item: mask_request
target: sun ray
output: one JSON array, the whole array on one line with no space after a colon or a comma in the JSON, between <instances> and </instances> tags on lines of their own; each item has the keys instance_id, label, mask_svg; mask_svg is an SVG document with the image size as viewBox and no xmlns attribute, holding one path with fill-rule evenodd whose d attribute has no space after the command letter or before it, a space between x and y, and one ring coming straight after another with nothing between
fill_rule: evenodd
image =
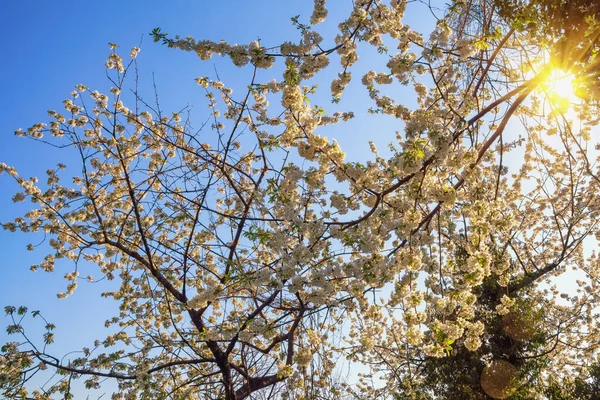
<instances>
[{"instance_id":1,"label":"sun ray","mask_svg":"<svg viewBox=\"0 0 600 400\"><path fill-rule=\"evenodd\" d=\"M572 73L559 68L554 68L549 75L543 84L543 88L547 95L548 99L557 110L563 113L567 112L575 104L580 103L580 98L576 95L577 81L576 76Z\"/></svg>"}]
</instances>

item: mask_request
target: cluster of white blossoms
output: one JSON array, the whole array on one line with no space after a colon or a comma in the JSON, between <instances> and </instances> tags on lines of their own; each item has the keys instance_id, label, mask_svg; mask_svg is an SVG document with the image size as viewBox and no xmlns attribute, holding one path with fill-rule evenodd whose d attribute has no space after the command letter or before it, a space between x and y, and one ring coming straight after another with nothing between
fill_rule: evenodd
<instances>
[{"instance_id":1,"label":"cluster of white blossoms","mask_svg":"<svg viewBox=\"0 0 600 400\"><path fill-rule=\"evenodd\" d=\"M111 69L115 69L119 72L122 73L125 69L122 58L116 53L111 53L108 59L105 63L106 68ZM132 54L136 54L133 51L132 49Z\"/></svg>"},{"instance_id":2,"label":"cluster of white blossoms","mask_svg":"<svg viewBox=\"0 0 600 400\"><path fill-rule=\"evenodd\" d=\"M331 93L334 98L340 98L342 94L345 87L350 83L351 77L351 72L343 72L339 74L338 78L332 81L331 88Z\"/></svg>"},{"instance_id":3,"label":"cluster of white blossoms","mask_svg":"<svg viewBox=\"0 0 600 400\"><path fill-rule=\"evenodd\" d=\"M225 42L216 42L207 40L197 41L190 37L183 39L177 38L170 43L172 47L181 49L187 51L194 51L203 60L209 60L213 55L229 56L234 64L239 67L244 66L249 63L259 68L267 69L274 65L275 60L273 56L268 54L266 48L256 41L252 41L247 45L243 45L235 44L231 45Z\"/></svg>"},{"instance_id":4,"label":"cluster of white blossoms","mask_svg":"<svg viewBox=\"0 0 600 400\"><path fill-rule=\"evenodd\" d=\"M314 25L318 24L322 22L326 19L328 12L327 8L325 6L326 0L314 0L314 7L313 12L310 19L311 24L315 24Z\"/></svg>"}]
</instances>

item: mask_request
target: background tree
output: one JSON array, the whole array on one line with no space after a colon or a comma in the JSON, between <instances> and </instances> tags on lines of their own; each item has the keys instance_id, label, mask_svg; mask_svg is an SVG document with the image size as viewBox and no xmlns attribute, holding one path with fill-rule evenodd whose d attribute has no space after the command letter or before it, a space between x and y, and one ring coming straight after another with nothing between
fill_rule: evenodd
<instances>
[{"instance_id":1,"label":"background tree","mask_svg":"<svg viewBox=\"0 0 600 400\"><path fill-rule=\"evenodd\" d=\"M599 181L590 131L599 117L593 94L574 106L553 92L560 70L589 94L595 90L594 52L552 53L563 39L553 25L544 26L545 42L522 16L529 7L545 11L546 2L510 3L504 10L492 1L452 2L427 39L402 23L406 1L357 0L329 46L314 27L328 15L324 0L317 0L309 23L293 17L302 39L267 49L260 40L243 45L169 36L157 28L151 35L172 48L195 52L203 61L215 55L228 56L234 65L253 69L254 77L239 97L220 80L201 76L196 81L205 92L211 116L210 135L202 134L186 117L186 110L167 115L126 83L136 72L136 47L125 61L113 47L106 64L112 86L109 96L80 84L64 104L64 111L49 111L52 121L16 133L78 154L81 173L68 180L64 164L48 170L45 182L19 177L14 167L0 165L23 188L12 199L31 202L32 210L3 228L49 235L52 251L34 268L51 272L57 259L71 259L75 266L60 297L68 297L77 287L82 270L95 266L95 274L115 283L104 295L118 301L120 313L107 322L108 335L66 362L50 353L53 325L47 322L42 344L25 333L24 318L40 313L10 306L5 309L14 322L7 329L16 338L2 348L0 383L6 396L16 398L48 398L57 393L72 397L71 381L82 377L89 388L97 387L103 378L113 378L119 385L112 398L410 398L532 398L537 391L555 394L592 389L598 350L598 261L585 247L597 233ZM370 113L395 121L391 130L403 129L385 153L372 144L370 160L348 161L338 143L322 134L327 126L352 119L354 112L344 111L344 89L352 83L352 73L361 73ZM564 35L573 41L596 31L594 8L557 14L581 24ZM330 84L334 113L312 103L319 90L313 82L334 67L339 73ZM33 374L48 367L57 371L53 386L29 394L27 382ZM340 375L340 360L362 367L355 382L344 382ZM561 293L558 276L577 277L576 293ZM368 71L360 71L360 53L382 56L384 63L369 59ZM277 80L260 80L261 70L275 66ZM582 377L559 389L555 383L574 373ZM403 101L412 89L416 105Z\"/></svg>"}]
</instances>

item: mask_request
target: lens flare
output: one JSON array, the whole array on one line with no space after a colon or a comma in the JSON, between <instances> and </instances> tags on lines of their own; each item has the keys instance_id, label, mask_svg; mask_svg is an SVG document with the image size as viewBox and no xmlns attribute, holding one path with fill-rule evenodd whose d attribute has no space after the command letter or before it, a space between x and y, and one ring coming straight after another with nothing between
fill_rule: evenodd
<instances>
[{"instance_id":1,"label":"lens flare","mask_svg":"<svg viewBox=\"0 0 600 400\"><path fill-rule=\"evenodd\" d=\"M544 84L544 89L546 92L549 100L562 111L566 111L572 104L580 102L575 92L576 84L576 78L572 73L556 68L549 75Z\"/></svg>"}]
</instances>

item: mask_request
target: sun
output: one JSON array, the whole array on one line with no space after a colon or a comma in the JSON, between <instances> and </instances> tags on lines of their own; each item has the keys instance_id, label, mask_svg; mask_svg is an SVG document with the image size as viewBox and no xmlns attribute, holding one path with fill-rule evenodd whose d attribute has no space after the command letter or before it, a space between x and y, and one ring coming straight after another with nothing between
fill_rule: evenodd
<instances>
[{"instance_id":1,"label":"sun","mask_svg":"<svg viewBox=\"0 0 600 400\"><path fill-rule=\"evenodd\" d=\"M575 92L576 84L576 79L575 75L571 73L555 67L551 72L543 85L550 101L559 108L565 110L575 103L579 103L579 99Z\"/></svg>"}]
</instances>

